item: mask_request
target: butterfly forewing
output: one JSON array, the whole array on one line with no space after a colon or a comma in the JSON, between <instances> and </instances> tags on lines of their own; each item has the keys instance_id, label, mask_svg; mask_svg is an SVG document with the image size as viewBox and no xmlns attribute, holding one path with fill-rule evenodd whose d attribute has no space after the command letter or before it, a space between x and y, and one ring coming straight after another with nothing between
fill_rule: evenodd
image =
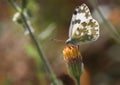
<instances>
[{"instance_id":1,"label":"butterfly forewing","mask_svg":"<svg viewBox=\"0 0 120 85\"><path fill-rule=\"evenodd\" d=\"M76 8L73 14L69 30L69 38L75 40L75 39L79 41L80 42L85 42L92 41L96 40L99 36L99 26L98 22L94 19L92 18L89 8L88 9L87 5L83 4L82 5Z\"/></svg>"}]
</instances>

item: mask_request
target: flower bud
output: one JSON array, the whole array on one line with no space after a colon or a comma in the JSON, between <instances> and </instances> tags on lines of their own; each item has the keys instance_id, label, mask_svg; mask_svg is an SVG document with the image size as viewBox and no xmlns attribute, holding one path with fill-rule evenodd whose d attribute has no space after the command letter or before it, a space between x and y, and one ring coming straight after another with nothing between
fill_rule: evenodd
<instances>
[{"instance_id":1,"label":"flower bud","mask_svg":"<svg viewBox=\"0 0 120 85\"><path fill-rule=\"evenodd\" d=\"M67 46L63 49L63 53L64 59L67 63L69 71L72 76L76 78L79 78L82 72L82 68L81 70L82 66L82 57L79 50L77 46L72 46L74 45L70 46L72 45L68 46Z\"/></svg>"}]
</instances>

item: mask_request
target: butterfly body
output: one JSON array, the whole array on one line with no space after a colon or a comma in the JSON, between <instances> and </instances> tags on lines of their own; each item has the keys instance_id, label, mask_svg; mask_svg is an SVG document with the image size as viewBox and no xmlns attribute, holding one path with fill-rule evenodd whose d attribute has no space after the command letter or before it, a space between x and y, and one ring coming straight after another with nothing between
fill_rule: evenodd
<instances>
[{"instance_id":1,"label":"butterfly body","mask_svg":"<svg viewBox=\"0 0 120 85\"><path fill-rule=\"evenodd\" d=\"M98 22L94 19L93 18L91 15L90 11L86 4L82 4L82 5L76 8L73 14L72 19L70 24L69 33L69 37L67 41L65 42L68 44L76 44L89 42L97 40L99 36L99 26Z\"/></svg>"}]
</instances>

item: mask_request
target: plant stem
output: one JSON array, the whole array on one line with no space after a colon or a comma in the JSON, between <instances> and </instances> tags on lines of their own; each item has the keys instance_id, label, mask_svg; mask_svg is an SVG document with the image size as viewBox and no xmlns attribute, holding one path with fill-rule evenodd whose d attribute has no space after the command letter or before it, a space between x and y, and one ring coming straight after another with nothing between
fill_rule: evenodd
<instances>
[{"instance_id":1,"label":"plant stem","mask_svg":"<svg viewBox=\"0 0 120 85\"><path fill-rule=\"evenodd\" d=\"M47 58L46 60L46 56L45 58L44 56L37 41L35 37L30 28L31 28L31 27L25 17L24 14L21 14L23 20L24 26L25 28L26 26L26 28L29 32L30 33L30 37L31 37L37 49L41 59L42 59L43 62L47 70L50 75L51 80L53 81L53 85L57 85L57 82L52 70L50 64L49 65Z\"/></svg>"},{"instance_id":2,"label":"plant stem","mask_svg":"<svg viewBox=\"0 0 120 85\"><path fill-rule=\"evenodd\" d=\"M46 57L44 57L43 53L42 53L42 50L41 50L38 42L33 33L32 33L32 31L31 31L31 26L30 24L26 18L24 14L24 11L20 11L20 10L23 10L15 4L13 0L8 0L8 2L12 5L13 8L14 8L16 11L19 11L21 13L21 17L23 21L23 25L25 27L25 29L27 29L29 31L30 36L32 39L37 49L38 53L40 56L41 59L41 58L50 76L50 79L51 79L53 85L59 85L57 84L57 79L56 79L56 76L54 75L53 70L51 68L50 64L49 63ZM19 9L20 9L20 10Z\"/></svg>"},{"instance_id":3,"label":"plant stem","mask_svg":"<svg viewBox=\"0 0 120 85\"><path fill-rule=\"evenodd\" d=\"M80 76L76 77L77 85L80 85L80 77L78 77Z\"/></svg>"}]
</instances>

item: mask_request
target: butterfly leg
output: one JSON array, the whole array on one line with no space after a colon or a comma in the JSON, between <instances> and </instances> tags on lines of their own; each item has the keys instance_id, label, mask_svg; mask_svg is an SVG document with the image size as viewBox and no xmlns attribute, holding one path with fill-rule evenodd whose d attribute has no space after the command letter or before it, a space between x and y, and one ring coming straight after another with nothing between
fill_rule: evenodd
<instances>
[{"instance_id":1,"label":"butterfly leg","mask_svg":"<svg viewBox=\"0 0 120 85\"><path fill-rule=\"evenodd\" d=\"M80 51L80 45L77 45L78 50ZM83 57L82 56L82 55L80 55L81 57L81 61Z\"/></svg>"}]
</instances>

